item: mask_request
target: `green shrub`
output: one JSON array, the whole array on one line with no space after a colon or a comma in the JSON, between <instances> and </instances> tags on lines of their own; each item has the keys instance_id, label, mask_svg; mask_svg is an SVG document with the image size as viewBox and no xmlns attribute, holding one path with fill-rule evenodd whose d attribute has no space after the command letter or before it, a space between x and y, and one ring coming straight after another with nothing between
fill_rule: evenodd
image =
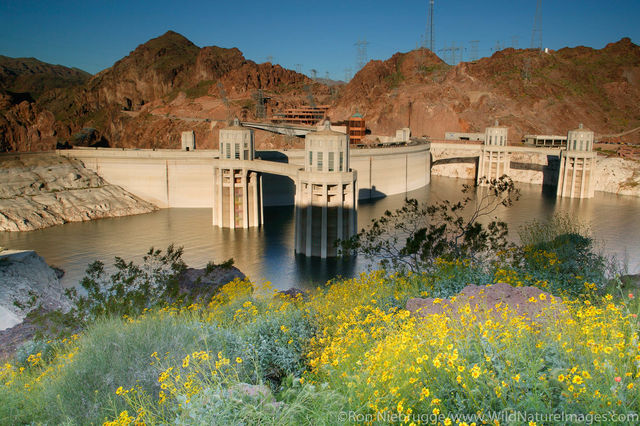
<instances>
[{"instance_id":1,"label":"green shrub","mask_svg":"<svg viewBox=\"0 0 640 426\"><path fill-rule=\"evenodd\" d=\"M85 325L101 317L112 315L121 316L125 315L132 316L140 315L144 310L163 305L176 297L178 290L178 276L187 267L182 260L183 249L170 245L164 255L161 250L156 250L152 247L143 258L143 265L138 265L132 262L128 262L116 256L114 265L116 272L107 277L103 262L96 261L89 265L85 276L80 283L81 287L86 291L86 295L80 295L75 288L67 289L67 295L75 305L68 315L72 317L76 323Z\"/></svg>"},{"instance_id":2,"label":"green shrub","mask_svg":"<svg viewBox=\"0 0 640 426\"><path fill-rule=\"evenodd\" d=\"M300 385L299 381L295 380L295 385L282 392L279 396L280 402L271 395L258 393L254 396L242 395L220 386L207 388L176 412L175 424L181 425L202 424L231 425L330 425L338 424L338 414L345 406L344 397L336 392L330 390L326 384L317 386L310 384Z\"/></svg>"}]
</instances>

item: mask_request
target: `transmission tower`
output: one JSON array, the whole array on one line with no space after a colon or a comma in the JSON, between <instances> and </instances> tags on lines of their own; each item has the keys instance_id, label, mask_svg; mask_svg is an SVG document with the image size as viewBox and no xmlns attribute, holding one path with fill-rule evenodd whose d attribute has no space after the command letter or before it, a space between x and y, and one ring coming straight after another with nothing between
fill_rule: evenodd
<instances>
[{"instance_id":1,"label":"transmission tower","mask_svg":"<svg viewBox=\"0 0 640 426\"><path fill-rule=\"evenodd\" d=\"M538 0L536 10L533 29L532 33L531 44L531 48L542 50L542 0Z\"/></svg>"},{"instance_id":2,"label":"transmission tower","mask_svg":"<svg viewBox=\"0 0 640 426\"><path fill-rule=\"evenodd\" d=\"M232 118L231 115L231 111L229 101L228 102L227 94L221 82L218 82L217 85L221 98L225 106L227 115L226 118L227 122L230 122Z\"/></svg>"},{"instance_id":3,"label":"transmission tower","mask_svg":"<svg viewBox=\"0 0 640 426\"><path fill-rule=\"evenodd\" d=\"M316 105L311 86L310 86L306 84L303 87L307 95L307 99L309 103L309 104L312 108L316 108Z\"/></svg>"},{"instance_id":4,"label":"transmission tower","mask_svg":"<svg viewBox=\"0 0 640 426\"><path fill-rule=\"evenodd\" d=\"M325 80L330 80L330 75L329 71L326 71L325 74Z\"/></svg>"},{"instance_id":5,"label":"transmission tower","mask_svg":"<svg viewBox=\"0 0 640 426\"><path fill-rule=\"evenodd\" d=\"M317 71L316 69L312 69L310 70L312 79L313 80L315 81L317 77Z\"/></svg>"},{"instance_id":6,"label":"transmission tower","mask_svg":"<svg viewBox=\"0 0 640 426\"><path fill-rule=\"evenodd\" d=\"M264 95L262 89L258 89L254 94L253 96L255 101L256 101L256 118L261 119L267 118L266 117L266 113L265 100Z\"/></svg>"},{"instance_id":7,"label":"transmission tower","mask_svg":"<svg viewBox=\"0 0 640 426\"><path fill-rule=\"evenodd\" d=\"M515 49L518 49L519 45L519 36L515 35L517 36L512 36L511 41L511 47Z\"/></svg>"},{"instance_id":8,"label":"transmission tower","mask_svg":"<svg viewBox=\"0 0 640 426\"><path fill-rule=\"evenodd\" d=\"M498 40L495 45L493 49L494 53L495 52L502 50L502 48L500 44L500 41Z\"/></svg>"},{"instance_id":9,"label":"transmission tower","mask_svg":"<svg viewBox=\"0 0 640 426\"><path fill-rule=\"evenodd\" d=\"M425 36L424 47L428 49L434 53L434 27L433 23L434 11L434 0L429 0L429 5L427 23Z\"/></svg>"},{"instance_id":10,"label":"transmission tower","mask_svg":"<svg viewBox=\"0 0 640 426\"><path fill-rule=\"evenodd\" d=\"M270 55L266 57L266 62L273 63L273 56Z\"/></svg>"},{"instance_id":11,"label":"transmission tower","mask_svg":"<svg viewBox=\"0 0 640 426\"><path fill-rule=\"evenodd\" d=\"M530 82L531 78L531 58L526 58L524 59L522 75L523 79L526 83Z\"/></svg>"},{"instance_id":12,"label":"transmission tower","mask_svg":"<svg viewBox=\"0 0 640 426\"><path fill-rule=\"evenodd\" d=\"M479 44L479 40L473 40L471 41L470 42L470 61L475 61L479 59L478 54L479 56L479 48L478 50Z\"/></svg>"},{"instance_id":13,"label":"transmission tower","mask_svg":"<svg viewBox=\"0 0 640 426\"><path fill-rule=\"evenodd\" d=\"M368 60L367 55L367 45L369 44L365 39L361 40L358 40L355 44L357 48L357 62L358 70L362 69L366 64Z\"/></svg>"},{"instance_id":14,"label":"transmission tower","mask_svg":"<svg viewBox=\"0 0 640 426\"><path fill-rule=\"evenodd\" d=\"M350 67L344 69L344 74L345 82L349 82L351 79L352 68Z\"/></svg>"},{"instance_id":15,"label":"transmission tower","mask_svg":"<svg viewBox=\"0 0 640 426\"><path fill-rule=\"evenodd\" d=\"M442 52L444 57L445 61L451 65L457 65L458 52L460 52L460 59L461 57L462 53L462 49L461 47L457 47L456 48L455 43L452 43L450 47L440 49L439 52Z\"/></svg>"},{"instance_id":16,"label":"transmission tower","mask_svg":"<svg viewBox=\"0 0 640 426\"><path fill-rule=\"evenodd\" d=\"M302 64L295 64L295 68L297 73L302 73Z\"/></svg>"}]
</instances>

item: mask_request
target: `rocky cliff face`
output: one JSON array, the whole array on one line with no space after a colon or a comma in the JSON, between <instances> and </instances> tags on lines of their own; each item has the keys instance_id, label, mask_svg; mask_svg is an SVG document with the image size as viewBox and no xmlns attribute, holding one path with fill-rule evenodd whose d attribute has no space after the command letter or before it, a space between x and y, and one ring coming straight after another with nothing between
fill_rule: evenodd
<instances>
[{"instance_id":1,"label":"rocky cliff face","mask_svg":"<svg viewBox=\"0 0 640 426\"><path fill-rule=\"evenodd\" d=\"M38 296L38 303L41 303L45 310L67 309L70 305L64 295L63 289L54 270L39 256L34 251L28 250L24 251L6 250L0 252L0 330L4 330L20 322L29 310L27 306L34 294ZM18 302L23 308L16 305L14 301Z\"/></svg>"},{"instance_id":2,"label":"rocky cliff face","mask_svg":"<svg viewBox=\"0 0 640 426\"><path fill-rule=\"evenodd\" d=\"M28 231L65 223L152 212L156 207L132 195L117 186L109 184L92 171L83 167L81 162L57 156L53 154L33 154L25 155L0 157L0 231Z\"/></svg>"},{"instance_id":3,"label":"rocky cliff face","mask_svg":"<svg viewBox=\"0 0 640 426\"><path fill-rule=\"evenodd\" d=\"M640 162L638 161L612 157L602 157L598 156L596 164L596 170L594 174L594 180L595 190L600 191L609 192L621 195L628 195L640 197Z\"/></svg>"},{"instance_id":4,"label":"rocky cliff face","mask_svg":"<svg viewBox=\"0 0 640 426\"><path fill-rule=\"evenodd\" d=\"M469 63L462 63L454 67L446 65L430 52L423 49L396 55L386 61L371 61L348 84L330 112L334 118L345 119L357 109L362 113L374 134L391 135L400 127L410 127L414 135L427 135L433 138L443 138L445 131L481 131L496 119L510 128L510 141L519 141L521 135L526 133L563 134L570 128L581 122L599 134L617 133L640 125L640 48L627 38L599 50L583 47L567 48L546 54L531 50L506 49L495 53L492 57ZM637 133L630 138L637 140Z\"/></svg>"}]
</instances>

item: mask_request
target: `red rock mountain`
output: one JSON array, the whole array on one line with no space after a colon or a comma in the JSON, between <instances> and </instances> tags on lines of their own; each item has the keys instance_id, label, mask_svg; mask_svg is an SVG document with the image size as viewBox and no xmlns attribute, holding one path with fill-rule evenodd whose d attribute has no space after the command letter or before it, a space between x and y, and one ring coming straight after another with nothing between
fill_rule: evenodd
<instances>
[{"instance_id":1,"label":"red rock mountain","mask_svg":"<svg viewBox=\"0 0 640 426\"><path fill-rule=\"evenodd\" d=\"M217 132L234 114L244 119L255 119L259 90L265 99L268 113L312 101L331 105L330 115L334 121L346 119L357 110L363 114L373 134L392 135L397 128L410 126L413 134L442 138L445 131L481 131L496 119L510 127L510 138L517 141L524 132L563 133L581 122L601 134L616 133L640 126L640 48L626 38L599 50L583 47L567 48L547 53L530 50L507 49L475 62L449 66L429 51L422 49L394 55L386 61L371 61L346 85L329 87L295 72L270 63L258 64L245 58L239 50L212 46L200 48L179 34L170 31L139 46L127 56L89 79L64 86L47 86L31 99L13 99L6 89L4 101L0 97L0 151L52 149L56 142L69 141L73 144L90 144L102 141L116 147L179 147L181 131L194 129L200 148L217 148ZM257 131L258 146L279 147L292 141ZM0 90L11 85L5 74L0 74Z\"/></svg>"},{"instance_id":2,"label":"red rock mountain","mask_svg":"<svg viewBox=\"0 0 640 426\"><path fill-rule=\"evenodd\" d=\"M581 123L601 134L616 133L640 126L640 47L625 38L600 50L584 47L568 48L544 53L528 49L522 50L507 49L495 53L492 57L469 63L461 63L454 67L447 65L429 51L423 49L395 55L386 61L370 61L345 87L340 98L330 112L334 118L344 119L357 108L365 117L373 134L392 135L397 128L410 126L413 134L443 138L445 131L481 131L496 119L510 127L510 140L519 140L524 133L545 133L562 134Z\"/></svg>"}]
</instances>

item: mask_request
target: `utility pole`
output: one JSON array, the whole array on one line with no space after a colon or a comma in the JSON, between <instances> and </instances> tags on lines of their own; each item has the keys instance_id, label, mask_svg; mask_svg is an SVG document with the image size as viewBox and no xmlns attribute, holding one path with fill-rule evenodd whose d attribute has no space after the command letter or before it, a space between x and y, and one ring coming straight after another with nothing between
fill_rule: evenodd
<instances>
[{"instance_id":1,"label":"utility pole","mask_svg":"<svg viewBox=\"0 0 640 426\"><path fill-rule=\"evenodd\" d=\"M537 3L536 11L535 15L531 41L531 48L535 49L542 50L543 45L542 44L542 0L538 0Z\"/></svg>"}]
</instances>

